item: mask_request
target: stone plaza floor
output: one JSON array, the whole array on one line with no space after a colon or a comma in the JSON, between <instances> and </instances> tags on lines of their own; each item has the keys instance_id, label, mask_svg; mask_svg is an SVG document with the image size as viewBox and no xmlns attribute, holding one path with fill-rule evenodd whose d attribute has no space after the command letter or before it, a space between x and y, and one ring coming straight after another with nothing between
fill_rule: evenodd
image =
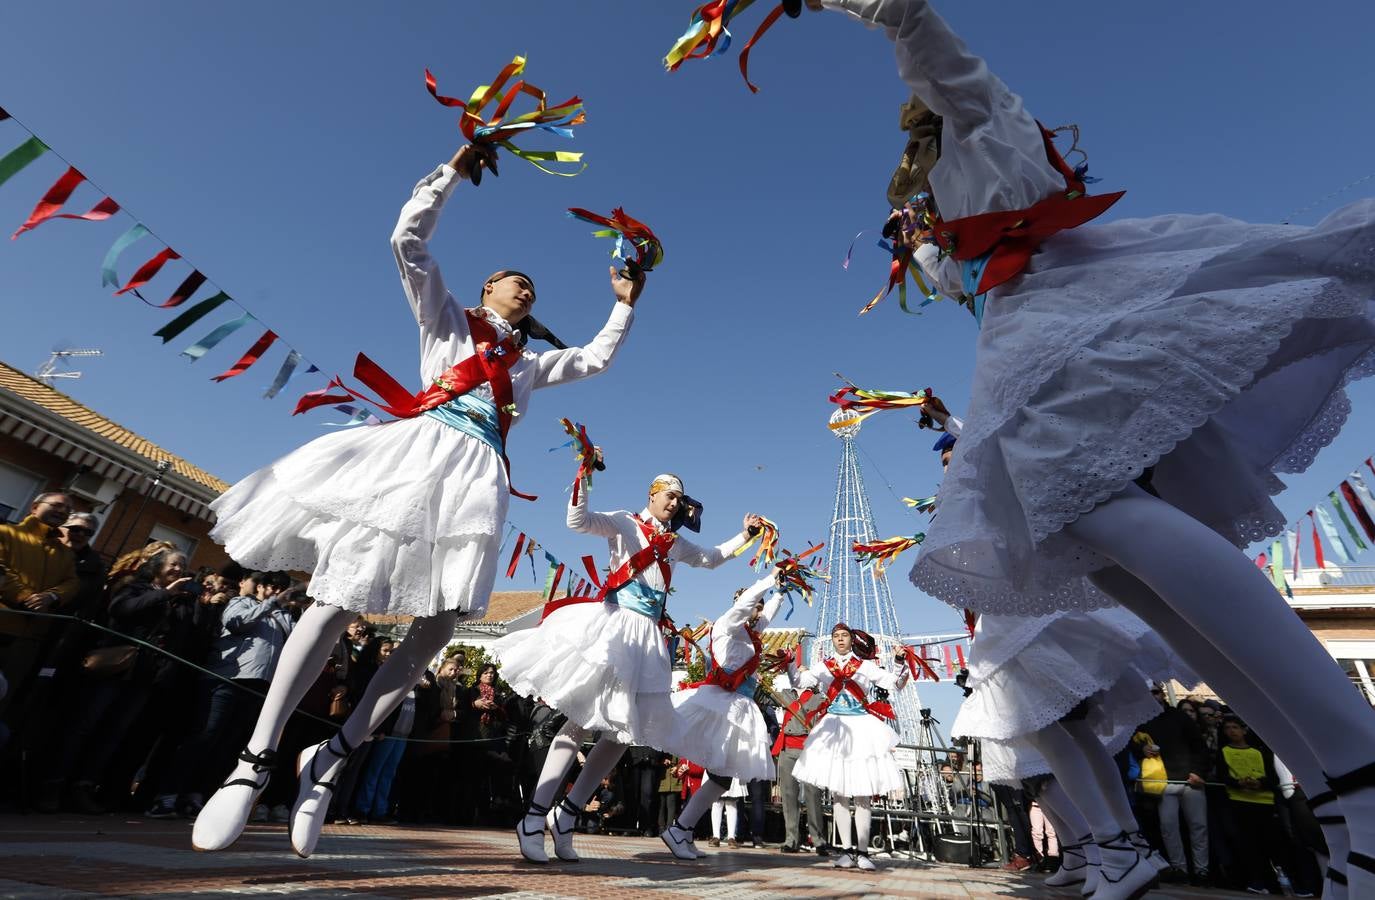
<instances>
[{"instance_id":1,"label":"stone plaza floor","mask_svg":"<svg viewBox=\"0 0 1375 900\"><path fill-rule=\"evenodd\" d=\"M714 898L732 900L763 898L1078 898L1079 892L1044 887L1041 876L877 857L878 871L838 870L814 855L783 855L776 849L708 849L710 856L694 863L675 861L658 839L578 835L577 846L582 863L533 865L519 859L511 832L480 829L355 826L329 826L312 858L301 860L291 852L283 825L253 825L232 849L212 854L195 853L190 846L190 823L123 816L97 817L0 815L0 897L189 897L208 898L269 895L298 897L437 898L497 897L518 900L565 898ZM1185 888L1154 891L1151 898L1201 898L1239 895Z\"/></svg>"}]
</instances>

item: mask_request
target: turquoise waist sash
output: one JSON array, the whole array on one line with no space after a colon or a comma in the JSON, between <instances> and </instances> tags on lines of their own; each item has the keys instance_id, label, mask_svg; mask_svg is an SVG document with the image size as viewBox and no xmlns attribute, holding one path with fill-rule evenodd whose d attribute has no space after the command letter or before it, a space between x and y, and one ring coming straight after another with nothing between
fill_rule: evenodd
<instances>
[{"instance_id":1,"label":"turquoise waist sash","mask_svg":"<svg viewBox=\"0 0 1375 900\"><path fill-rule=\"evenodd\" d=\"M843 689L831 703L827 711L827 715L837 715L848 716L868 714L858 699Z\"/></svg>"},{"instance_id":2,"label":"turquoise waist sash","mask_svg":"<svg viewBox=\"0 0 1375 900\"><path fill-rule=\"evenodd\" d=\"M654 590L638 580L633 579L609 595L607 599L626 609L650 618L657 623L662 617L667 596L666 592Z\"/></svg>"},{"instance_id":3,"label":"turquoise waist sash","mask_svg":"<svg viewBox=\"0 0 1375 900\"><path fill-rule=\"evenodd\" d=\"M491 401L468 394L463 394L423 414L487 444L500 455L504 452L504 443L499 429L497 409Z\"/></svg>"}]
</instances>

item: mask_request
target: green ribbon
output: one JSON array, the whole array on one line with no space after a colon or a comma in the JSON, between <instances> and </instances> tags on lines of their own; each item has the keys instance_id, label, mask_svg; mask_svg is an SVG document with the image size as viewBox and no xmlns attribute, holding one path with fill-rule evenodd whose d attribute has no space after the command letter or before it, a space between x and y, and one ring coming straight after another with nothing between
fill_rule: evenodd
<instances>
[{"instance_id":1,"label":"green ribbon","mask_svg":"<svg viewBox=\"0 0 1375 900\"><path fill-rule=\"evenodd\" d=\"M179 335L197 321L230 299L229 295L222 291L189 308L156 332L153 336L161 338L164 344Z\"/></svg>"},{"instance_id":2,"label":"green ribbon","mask_svg":"<svg viewBox=\"0 0 1375 900\"><path fill-rule=\"evenodd\" d=\"M1270 565L1272 580L1277 590L1282 593L1286 593L1288 588L1283 572L1284 564L1283 541L1277 537L1272 543Z\"/></svg>"},{"instance_id":3,"label":"green ribbon","mask_svg":"<svg viewBox=\"0 0 1375 900\"><path fill-rule=\"evenodd\" d=\"M1329 492L1328 496L1331 503L1359 550L1365 550L1367 547L1349 518L1336 490Z\"/></svg>"},{"instance_id":4,"label":"green ribbon","mask_svg":"<svg viewBox=\"0 0 1375 900\"><path fill-rule=\"evenodd\" d=\"M120 287L120 282L115 267L118 257L130 246L149 233L148 229L141 224L135 224L120 236L111 246L107 252L102 263L102 285L108 287Z\"/></svg>"},{"instance_id":5,"label":"green ribbon","mask_svg":"<svg viewBox=\"0 0 1375 900\"><path fill-rule=\"evenodd\" d=\"M36 159L49 149L42 141L35 136L31 137L6 154L0 161L0 185L4 184L10 178Z\"/></svg>"}]
</instances>

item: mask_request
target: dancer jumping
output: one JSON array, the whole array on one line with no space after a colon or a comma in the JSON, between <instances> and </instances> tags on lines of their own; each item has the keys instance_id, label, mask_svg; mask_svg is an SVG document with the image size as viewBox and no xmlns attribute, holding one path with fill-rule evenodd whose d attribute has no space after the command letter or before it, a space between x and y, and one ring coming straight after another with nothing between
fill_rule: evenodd
<instances>
[{"instance_id":1,"label":"dancer jumping","mask_svg":"<svg viewBox=\"0 0 1375 900\"><path fill-rule=\"evenodd\" d=\"M407 298L421 331L421 378L443 402L384 425L347 429L315 440L236 484L212 505L219 519L213 535L233 558L254 569L310 571L314 603L302 616L284 647L254 732L235 769L198 815L191 840L197 850L220 850L237 840L275 764L276 747L287 719L318 675L343 629L361 613L406 614L416 618L406 637L378 671L347 721L329 740L301 751L297 764L301 781L290 819L290 843L302 858L314 851L335 783L351 750L373 734L416 684L426 667L451 638L459 615L480 616L488 605L511 486L504 463L507 427L527 407L531 391L598 374L608 366L628 332L643 282L621 279L612 268L611 285L616 301L607 324L588 346L536 353L524 347L526 335L546 332L530 314L537 295L530 277L508 269L493 274L481 285L479 306L466 310L448 291L427 245L446 200L462 180L477 183L484 167L497 174L496 150L477 144L465 146L421 182L403 208L392 241Z\"/></svg>"},{"instance_id":2,"label":"dancer jumping","mask_svg":"<svg viewBox=\"0 0 1375 900\"><path fill-rule=\"evenodd\" d=\"M708 648L710 659L705 679L671 695L677 715L676 729L663 748L667 752L699 762L707 772L703 784L677 818L660 836L673 854L680 859L693 859L703 855L693 844L693 832L699 820L724 795L734 779L741 784L754 780L774 780L775 770L768 727L754 697L759 682L756 674L761 662L760 633L777 613L785 595L777 590L766 602L763 595L779 585L780 570L775 568L753 585L736 593L733 605L712 624Z\"/></svg>"},{"instance_id":3,"label":"dancer jumping","mask_svg":"<svg viewBox=\"0 0 1375 900\"><path fill-rule=\"evenodd\" d=\"M605 775L611 772L630 742L666 750L663 741L673 733L676 721L670 694L672 661L661 627L674 567L678 563L700 568L717 568L745 545L762 520L754 514L745 515L742 531L714 548L701 548L677 533L682 524L695 530L701 507L685 496L681 478L665 473L651 481L647 505L638 515L627 511L603 513L588 510L588 485L584 483L568 506L567 523L572 530L607 538L612 570L598 596L584 600L575 597L549 610L538 627L506 635L491 647L506 681L517 693L539 697L569 720L552 742L525 817L516 826L520 852L528 862L548 862L543 836L546 824L553 837L556 857L567 862L579 860L571 841L580 810ZM558 809L552 809L556 795L588 731L602 734Z\"/></svg>"},{"instance_id":4,"label":"dancer jumping","mask_svg":"<svg viewBox=\"0 0 1375 900\"><path fill-rule=\"evenodd\" d=\"M941 119L940 157L930 172L946 292L969 294L981 319L968 420L942 492L941 508L911 575L916 586L954 605L996 614L1045 614L1057 609L1092 609L1107 595L1136 613L1265 737L1308 786L1329 785L1313 805L1345 817L1346 830L1329 818L1332 895L1375 896L1375 712L1239 547L1281 531L1286 522L1270 498L1281 486L1276 474L1303 471L1340 429L1349 411L1347 381L1375 371L1371 299L1375 286L1375 201L1361 200L1333 213L1315 227L1251 224L1215 215L1172 215L1085 225L1113 198L1085 197L1083 182L1012 93L923 0L824 0L824 4L883 27L896 44L899 72L912 91Z\"/></svg>"}]
</instances>

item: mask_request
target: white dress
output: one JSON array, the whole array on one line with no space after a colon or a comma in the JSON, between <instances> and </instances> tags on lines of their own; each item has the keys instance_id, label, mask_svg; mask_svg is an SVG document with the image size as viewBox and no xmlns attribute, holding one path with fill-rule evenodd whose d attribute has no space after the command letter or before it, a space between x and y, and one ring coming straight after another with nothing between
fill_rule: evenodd
<instances>
[{"instance_id":1,"label":"white dress","mask_svg":"<svg viewBox=\"0 0 1375 900\"><path fill-rule=\"evenodd\" d=\"M1250 224L1218 215L1172 215L1089 224L1049 237L1024 273L988 293L966 423L942 487L940 514L928 532L910 577L917 587L956 606L997 614L1040 615L1059 609L1089 609L1111 602L1081 578L1107 562L1064 534L1064 527L1154 467L1152 485L1162 498L1241 546L1282 531L1285 520L1269 498L1283 487L1276 474L1302 472L1343 425L1349 412L1346 382L1372 373L1375 344L1375 201L1363 200L1339 210L1314 227ZM1026 208L1066 188L1047 161L1039 130L1017 95L993 75L923 0L826 0L883 26L896 43L899 72L911 90L943 118L942 155L931 174L932 192L944 218ZM947 265L932 274L949 290L958 290Z\"/></svg>"},{"instance_id":2,"label":"white dress","mask_svg":"<svg viewBox=\"0 0 1375 900\"><path fill-rule=\"evenodd\" d=\"M491 646L503 677L516 693L539 698L584 728L611 734L619 741L662 749L662 740L672 735L676 722L671 696L672 658L658 624L667 587L657 565L652 564L604 602L578 602L555 610L535 628L512 632ZM582 490L576 504L570 502L566 521L571 530L603 536L608 542L612 572L648 543L632 513L625 511L602 513L587 510L588 490ZM741 533L715 548L702 548L678 534L668 552L670 570L677 562L700 568L717 568L745 543L746 536ZM639 517L660 532L663 527L644 510Z\"/></svg>"},{"instance_id":3,"label":"white dress","mask_svg":"<svg viewBox=\"0 0 1375 900\"><path fill-rule=\"evenodd\" d=\"M970 656L967 686L970 690L951 728L951 734L980 739L985 776L991 781L1009 783L1050 771L1048 766L1023 738L1056 722L1085 700L1092 697L1087 720L1111 755L1122 749L1140 725L1160 713L1160 705L1149 692L1149 682L1175 678L1189 687L1199 680L1138 617L1119 607L1086 612L1057 612L1041 617L980 616Z\"/></svg>"},{"instance_id":4,"label":"white dress","mask_svg":"<svg viewBox=\"0 0 1375 900\"><path fill-rule=\"evenodd\" d=\"M898 732L884 721L868 713L848 691L841 690L808 735L793 770L795 779L830 791L833 795L850 797L879 795L906 789L906 779L898 766L893 752L899 740ZM862 661L852 679L868 696L876 686L892 692L901 689L906 683L906 672L896 675L871 660ZM798 686L825 694L835 679L822 660L798 675ZM842 667L852 658L853 653L832 658Z\"/></svg>"},{"instance_id":5,"label":"white dress","mask_svg":"<svg viewBox=\"0 0 1375 900\"><path fill-rule=\"evenodd\" d=\"M509 499L509 484L500 455L492 446L427 414L370 427L355 427L324 435L241 480L212 504L218 520L211 534L235 560L253 569L312 571L310 590L317 601L360 612L428 616L454 608L479 617L486 609L498 565L497 555ZM446 164L421 181L403 208L392 241L406 294L420 329L421 383L425 385L475 352L463 308L446 289L438 267L426 247L445 201L460 179ZM634 319L631 307L617 303L602 331L585 347L538 353L525 350L510 371L516 413L526 410L531 391L597 374L609 365ZM490 311L483 311L500 336L511 334L511 326ZM485 384L471 392L491 404L491 389Z\"/></svg>"},{"instance_id":6,"label":"white dress","mask_svg":"<svg viewBox=\"0 0 1375 900\"><path fill-rule=\"evenodd\" d=\"M696 762L712 775L729 776L744 782L756 779L774 779L776 770L771 751L771 741L765 718L753 698L758 679L751 675L734 693L714 683L673 692L672 700L677 716L675 731L658 749ZM710 633L710 653L724 672L734 672L749 662L756 650L746 627L756 603L775 583L774 571L771 567L767 575L743 593L726 613L716 619ZM757 624L757 630L765 629L781 605L783 595L775 592L765 605Z\"/></svg>"}]
</instances>

